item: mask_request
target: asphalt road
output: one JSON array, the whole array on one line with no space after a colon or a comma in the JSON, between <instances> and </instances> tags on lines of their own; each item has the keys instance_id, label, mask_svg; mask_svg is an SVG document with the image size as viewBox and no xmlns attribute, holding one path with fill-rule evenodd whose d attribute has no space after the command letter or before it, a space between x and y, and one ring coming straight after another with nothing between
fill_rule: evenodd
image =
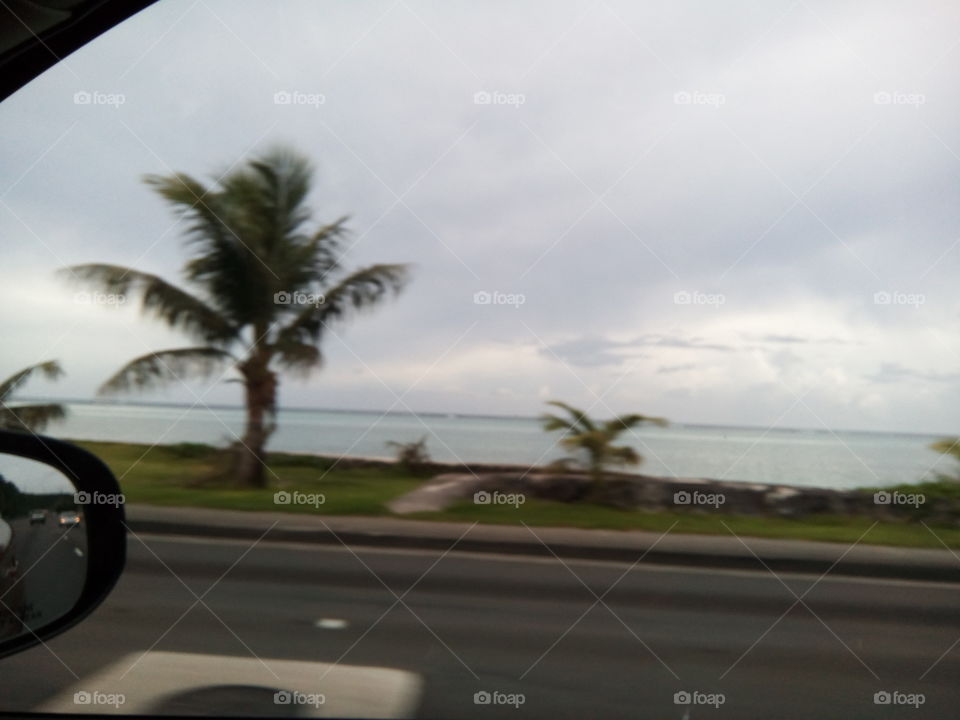
<instances>
[{"instance_id":1,"label":"asphalt road","mask_svg":"<svg viewBox=\"0 0 960 720\"><path fill-rule=\"evenodd\" d=\"M331 662L398 668L418 673L424 681L418 716L444 718L526 717L549 718L955 718L960 699L960 585L788 575L774 576L768 572L718 571L593 562L575 562L415 551L349 550L303 545L218 541L152 536L131 540L128 569L112 596L82 625L40 647L1 661L2 710L26 711L127 653L155 650L214 655ZM875 705L874 693L886 691L902 702L922 692L921 706ZM474 704L475 692L502 692L501 700L523 700L523 706ZM724 704L675 704L675 692L703 693L695 698ZM211 685L230 685L213 662L208 679Z\"/></svg>"}]
</instances>

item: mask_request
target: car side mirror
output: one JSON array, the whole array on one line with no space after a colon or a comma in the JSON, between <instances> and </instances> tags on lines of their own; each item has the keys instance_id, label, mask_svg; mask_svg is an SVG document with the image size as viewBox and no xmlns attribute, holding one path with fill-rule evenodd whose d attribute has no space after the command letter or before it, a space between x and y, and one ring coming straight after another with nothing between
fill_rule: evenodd
<instances>
[{"instance_id":1,"label":"car side mirror","mask_svg":"<svg viewBox=\"0 0 960 720\"><path fill-rule=\"evenodd\" d=\"M16 653L66 630L84 618L105 599L123 571L126 549L123 496L111 471L94 455L68 443L24 432L0 431L0 657Z\"/></svg>"}]
</instances>

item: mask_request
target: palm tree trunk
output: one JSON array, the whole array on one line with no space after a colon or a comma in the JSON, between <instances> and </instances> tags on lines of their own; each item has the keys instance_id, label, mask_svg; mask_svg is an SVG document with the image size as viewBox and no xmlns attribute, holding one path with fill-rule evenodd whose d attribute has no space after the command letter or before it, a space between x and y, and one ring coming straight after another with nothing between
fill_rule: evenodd
<instances>
[{"instance_id":1,"label":"palm tree trunk","mask_svg":"<svg viewBox=\"0 0 960 720\"><path fill-rule=\"evenodd\" d=\"M252 366L243 367L245 391L246 423L242 443L236 448L238 455L234 466L235 480L241 486L261 488L268 486L268 479L266 475L265 454L266 443L275 426L274 418L276 401L276 375L263 367Z\"/></svg>"},{"instance_id":2,"label":"palm tree trunk","mask_svg":"<svg viewBox=\"0 0 960 720\"><path fill-rule=\"evenodd\" d=\"M606 489L606 482L604 462L600 456L592 453L590 458L589 467L589 475L591 479L590 487L588 493L588 497L593 500L597 500L602 498Z\"/></svg>"}]
</instances>

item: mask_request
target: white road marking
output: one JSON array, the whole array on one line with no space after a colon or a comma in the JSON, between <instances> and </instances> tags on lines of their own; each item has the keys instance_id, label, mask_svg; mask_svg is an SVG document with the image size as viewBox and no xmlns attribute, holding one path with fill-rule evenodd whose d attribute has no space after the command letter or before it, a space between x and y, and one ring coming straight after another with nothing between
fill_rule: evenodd
<instances>
[{"instance_id":1,"label":"white road marking","mask_svg":"<svg viewBox=\"0 0 960 720\"><path fill-rule=\"evenodd\" d=\"M320 618L314 622L314 626L320 629L337 630L348 628L349 623L345 620L337 618Z\"/></svg>"}]
</instances>

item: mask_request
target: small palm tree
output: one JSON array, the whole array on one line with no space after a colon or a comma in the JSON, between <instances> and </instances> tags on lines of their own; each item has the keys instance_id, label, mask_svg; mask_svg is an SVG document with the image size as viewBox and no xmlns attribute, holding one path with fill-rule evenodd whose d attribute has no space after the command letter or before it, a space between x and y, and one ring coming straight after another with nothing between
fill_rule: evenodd
<instances>
[{"instance_id":1,"label":"small palm tree","mask_svg":"<svg viewBox=\"0 0 960 720\"><path fill-rule=\"evenodd\" d=\"M288 149L277 148L218 179L215 187L207 187L189 175L149 176L144 181L175 208L188 223L188 247L192 252L183 270L186 289L153 274L118 265L88 264L65 268L64 275L117 295L140 294L142 311L185 333L195 343L187 347L155 351L131 360L102 385L101 394L153 388L191 374L208 378L222 369L235 368L245 389L245 430L227 474L238 484L256 487L266 486L263 457L266 441L275 429L278 372L288 370L306 374L322 366L321 341L330 323L346 318L351 311L369 308L400 291L407 281L407 265L377 264L344 273L341 263L346 218L308 230L312 214L305 204L314 171L308 160Z\"/></svg>"},{"instance_id":2,"label":"small palm tree","mask_svg":"<svg viewBox=\"0 0 960 720\"><path fill-rule=\"evenodd\" d=\"M8 404L15 392L33 375L38 373L52 380L57 379L63 375L62 367L55 361L49 361L29 366L21 370L0 383L0 429L40 432L50 423L66 417L66 408L61 404L19 404L15 406Z\"/></svg>"},{"instance_id":3,"label":"small palm tree","mask_svg":"<svg viewBox=\"0 0 960 720\"><path fill-rule=\"evenodd\" d=\"M620 416L604 422L594 421L583 411L560 401L551 401L547 403L563 410L567 417L546 413L541 418L545 431L563 431L564 435L560 441L562 446L571 451L582 451L586 456L585 465L594 482L595 488L603 483L605 467L612 465L618 466L637 465L642 462L642 457L630 445L616 446L612 444L620 434L644 423L666 426L668 422L663 418L632 414ZM577 458L564 458L558 462L562 464L577 463Z\"/></svg>"},{"instance_id":4,"label":"small palm tree","mask_svg":"<svg viewBox=\"0 0 960 720\"><path fill-rule=\"evenodd\" d=\"M427 474L427 470L431 462L431 458L426 445L428 436L424 435L419 440L407 442L387 441L386 445L395 450L398 467L412 475L422 475Z\"/></svg>"},{"instance_id":5,"label":"small palm tree","mask_svg":"<svg viewBox=\"0 0 960 720\"><path fill-rule=\"evenodd\" d=\"M937 452L952 456L960 462L960 438L947 438L935 442L930 445L930 448ZM953 475L946 475L941 473L940 478L944 480L960 481L960 473Z\"/></svg>"}]
</instances>

